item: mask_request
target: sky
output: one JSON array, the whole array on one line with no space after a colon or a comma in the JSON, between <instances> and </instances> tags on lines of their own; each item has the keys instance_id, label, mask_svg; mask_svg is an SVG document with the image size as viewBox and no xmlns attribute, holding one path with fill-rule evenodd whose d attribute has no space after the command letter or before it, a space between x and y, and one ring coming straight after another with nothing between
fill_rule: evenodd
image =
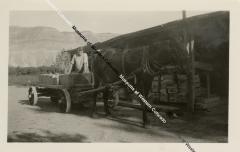
<instances>
[{"instance_id":1,"label":"sky","mask_svg":"<svg viewBox=\"0 0 240 152\"><path fill-rule=\"evenodd\" d=\"M156 26L172 21L177 20L182 18L182 11L64 11L65 16L75 25L77 26L80 31L91 31L97 33L114 33L123 34L132 32ZM28 27L39 26L46 26L53 27L61 31L73 31L54 11L43 10L45 11L32 11L16 10L10 12L9 24L12 25ZM192 16L206 13L210 13L206 11L187 11L187 16Z\"/></svg>"}]
</instances>

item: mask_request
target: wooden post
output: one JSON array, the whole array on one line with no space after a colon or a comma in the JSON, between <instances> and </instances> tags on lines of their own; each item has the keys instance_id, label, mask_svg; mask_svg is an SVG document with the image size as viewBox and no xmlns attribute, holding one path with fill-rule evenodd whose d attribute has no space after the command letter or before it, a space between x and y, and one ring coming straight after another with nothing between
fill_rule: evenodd
<instances>
[{"instance_id":1,"label":"wooden post","mask_svg":"<svg viewBox=\"0 0 240 152\"><path fill-rule=\"evenodd\" d=\"M161 75L158 75L158 91L159 97L159 101L162 101L160 100L161 98L161 87L162 89L161 82Z\"/></svg>"},{"instance_id":2,"label":"wooden post","mask_svg":"<svg viewBox=\"0 0 240 152\"><path fill-rule=\"evenodd\" d=\"M183 19L186 19L186 11L184 9L182 12Z\"/></svg>"},{"instance_id":3,"label":"wooden post","mask_svg":"<svg viewBox=\"0 0 240 152\"><path fill-rule=\"evenodd\" d=\"M211 90L210 85L210 77L208 72L207 71L206 75L207 89L207 98L211 97L210 96L210 88Z\"/></svg>"},{"instance_id":4,"label":"wooden post","mask_svg":"<svg viewBox=\"0 0 240 152\"><path fill-rule=\"evenodd\" d=\"M195 98L195 94L194 79L195 73L194 60L194 40L192 40L192 37L189 31L188 26L186 19L186 12L185 9L182 13L183 21L185 26L184 37L184 43L183 41L185 48L186 46L186 51L189 53L188 62L189 65L188 66L187 74L188 78L188 107L189 111L194 112Z\"/></svg>"},{"instance_id":5,"label":"wooden post","mask_svg":"<svg viewBox=\"0 0 240 152\"><path fill-rule=\"evenodd\" d=\"M90 52L91 64L90 62L91 66L90 64L91 72L90 70L91 74L91 84L94 88L95 85L95 81L94 72L95 69L94 68L94 55L92 51Z\"/></svg>"},{"instance_id":6,"label":"wooden post","mask_svg":"<svg viewBox=\"0 0 240 152\"><path fill-rule=\"evenodd\" d=\"M195 99L195 84L194 86L195 79L194 81L195 73L195 69L194 64L195 60L194 53L194 40L191 40L190 45L190 52L189 50L190 58L190 64L189 62L190 66L190 83L189 94L190 92L189 97L190 101L189 102L189 107L192 113L193 111L194 113Z\"/></svg>"}]
</instances>

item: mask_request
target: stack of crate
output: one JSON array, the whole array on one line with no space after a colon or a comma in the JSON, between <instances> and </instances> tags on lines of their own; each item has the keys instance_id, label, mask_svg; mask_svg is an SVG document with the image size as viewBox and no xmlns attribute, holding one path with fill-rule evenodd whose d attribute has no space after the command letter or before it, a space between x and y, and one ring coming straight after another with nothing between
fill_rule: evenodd
<instances>
[{"instance_id":1,"label":"stack of crate","mask_svg":"<svg viewBox=\"0 0 240 152\"><path fill-rule=\"evenodd\" d=\"M163 75L162 77L161 75L160 89L161 87L160 92L160 101L167 102L174 102L176 98L177 88L177 86L175 82L174 77L173 75Z\"/></svg>"},{"instance_id":2,"label":"stack of crate","mask_svg":"<svg viewBox=\"0 0 240 152\"><path fill-rule=\"evenodd\" d=\"M187 76L185 75L178 75L179 92L178 95L178 102L185 102L187 101L186 97L187 99L188 87L188 83ZM197 97L201 96L202 92L201 94L201 84L199 75L195 75L194 77L194 81L195 95Z\"/></svg>"},{"instance_id":3,"label":"stack of crate","mask_svg":"<svg viewBox=\"0 0 240 152\"><path fill-rule=\"evenodd\" d=\"M187 101L188 85L187 75L164 75L162 77L161 75L160 85L158 86L160 91L159 96L160 94L160 101L163 102L170 102L174 103L178 102L179 103L183 103ZM202 96L201 95L201 88L199 75L195 75L194 79L195 93L196 97ZM155 88L157 88L156 86Z\"/></svg>"},{"instance_id":4,"label":"stack of crate","mask_svg":"<svg viewBox=\"0 0 240 152\"><path fill-rule=\"evenodd\" d=\"M194 80L195 94L196 97L198 97L202 96L202 89L199 75L195 75Z\"/></svg>"},{"instance_id":5,"label":"stack of crate","mask_svg":"<svg viewBox=\"0 0 240 152\"><path fill-rule=\"evenodd\" d=\"M158 76L154 77L154 78L152 82L151 91L148 96L148 99L152 102L157 104L159 100L160 95L159 90L160 90L159 85L159 77Z\"/></svg>"},{"instance_id":6,"label":"stack of crate","mask_svg":"<svg viewBox=\"0 0 240 152\"><path fill-rule=\"evenodd\" d=\"M178 78L178 92L179 90L178 95L178 102L186 102L187 95L188 91L188 80L186 75L179 75L177 76Z\"/></svg>"}]
</instances>

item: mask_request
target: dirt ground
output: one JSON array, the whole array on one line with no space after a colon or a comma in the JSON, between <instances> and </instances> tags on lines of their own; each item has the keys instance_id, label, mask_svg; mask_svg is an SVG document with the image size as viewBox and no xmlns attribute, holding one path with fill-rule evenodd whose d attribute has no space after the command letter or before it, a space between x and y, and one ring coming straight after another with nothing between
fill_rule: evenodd
<instances>
[{"instance_id":1,"label":"dirt ground","mask_svg":"<svg viewBox=\"0 0 240 152\"><path fill-rule=\"evenodd\" d=\"M138 110L127 108L118 107L113 112L113 116L105 116L103 110L103 105L99 101L97 108L98 118L90 118L90 108L77 106L68 114L59 113L59 111L56 104L51 102L48 98L41 98L36 106L32 106L28 105L27 96L27 88L25 87L9 86L9 94L8 129L8 142L183 142L183 139L189 142L228 142L228 105L226 100L219 101L219 105L211 109L207 112L205 111L197 112L193 115L187 115L185 114L176 119L167 119L167 124L163 124L155 117L151 114L149 114L152 126L148 129L142 128L141 112Z\"/></svg>"}]
</instances>

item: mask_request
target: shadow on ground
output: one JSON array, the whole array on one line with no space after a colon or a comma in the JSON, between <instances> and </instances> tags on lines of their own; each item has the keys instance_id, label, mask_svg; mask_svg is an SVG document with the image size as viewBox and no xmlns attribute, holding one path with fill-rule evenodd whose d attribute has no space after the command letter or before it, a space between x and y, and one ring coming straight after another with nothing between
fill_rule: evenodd
<instances>
[{"instance_id":1,"label":"shadow on ground","mask_svg":"<svg viewBox=\"0 0 240 152\"><path fill-rule=\"evenodd\" d=\"M78 134L71 135L67 134L58 134L52 133L48 131L42 131L40 135L40 133L21 133L15 132L9 135L8 136L8 142L88 142L86 137L82 135Z\"/></svg>"},{"instance_id":2,"label":"shadow on ground","mask_svg":"<svg viewBox=\"0 0 240 152\"><path fill-rule=\"evenodd\" d=\"M109 129L113 128L118 129L129 132L134 132L142 134L149 134L153 136L159 136L163 137L171 135L172 137L175 133L176 136L187 137L209 141L216 142L227 142L228 134L228 104L223 104L216 107L208 112L206 111L199 111L194 114L186 113L182 116L176 119L168 119L164 114L163 116L167 119L167 123L164 124L157 118L152 114L149 113L148 115L151 122L152 129L148 129L144 130L142 127L142 115L141 111L135 109L125 108L119 107L112 111L112 116L105 116L104 108L102 102L100 105L98 102L97 111L97 119L102 118L121 123L122 125L115 125L115 126L104 124L95 124L100 127L109 128ZM41 101L36 105L41 108L30 109L36 112L59 112L59 110L56 103L50 102L50 99L41 99ZM74 105L71 114L83 117L91 117L91 108L80 105ZM70 136L69 139L61 138L61 134L59 137L59 141L72 141ZM22 100L18 103L24 104L28 104L28 100ZM50 136L51 140L55 140L54 136ZM24 136L20 138L23 138L26 136L21 134L17 136ZM11 141L12 137L9 137L9 141ZM182 141L179 137L179 142L183 142ZM34 133L32 136L34 139ZM37 139L40 137L36 137L36 141ZM191 140L187 142L192 142ZM44 137L41 138L44 140Z\"/></svg>"},{"instance_id":3,"label":"shadow on ground","mask_svg":"<svg viewBox=\"0 0 240 152\"><path fill-rule=\"evenodd\" d=\"M179 138L179 142L184 142L185 137L188 142L209 142L224 143L228 142L228 105L225 101L225 103L217 105L216 107L209 109L209 111L196 111L194 114L185 112L182 116L175 119L169 119L164 115L163 115L167 122L168 123L164 124L152 114L148 114L151 125L150 129L143 129L141 124L141 120L137 123L134 121L129 121L126 115L131 113L131 111L121 111L124 114L105 118L110 120L119 122L122 124L128 124L126 125L115 125L115 126L99 123L95 124L101 127L110 129L113 128L130 132L135 132L139 134L148 134L152 136L166 137L173 136ZM132 115L137 115L135 111ZM140 119L142 115L138 115Z\"/></svg>"},{"instance_id":4,"label":"shadow on ground","mask_svg":"<svg viewBox=\"0 0 240 152\"><path fill-rule=\"evenodd\" d=\"M38 102L36 106L40 108L35 109L37 108L34 109L30 107L33 107L29 105L29 102L28 100L20 100L19 103L23 105L28 105L30 106L26 108L28 108L36 112L60 112L60 109L59 111L57 103L52 102L47 98L41 98L39 102Z\"/></svg>"}]
</instances>

